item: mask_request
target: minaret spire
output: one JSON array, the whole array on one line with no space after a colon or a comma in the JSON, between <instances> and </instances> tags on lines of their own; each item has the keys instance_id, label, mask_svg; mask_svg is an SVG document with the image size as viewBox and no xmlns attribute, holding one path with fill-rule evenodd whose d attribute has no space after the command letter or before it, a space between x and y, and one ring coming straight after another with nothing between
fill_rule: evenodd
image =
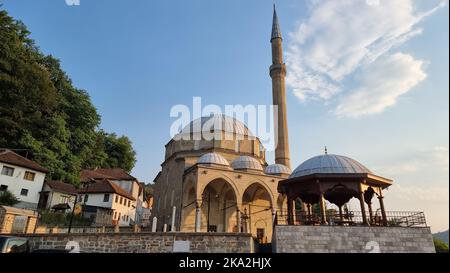
<instances>
[{"instance_id":1,"label":"minaret spire","mask_svg":"<svg viewBox=\"0 0 450 273\"><path fill-rule=\"evenodd\" d=\"M274 118L276 147L275 148L275 162L278 164L282 164L290 168L290 156L288 138L288 134L287 119L285 85L286 68L283 61L282 38L277 14L274 6L271 41L272 53L272 64L270 67L270 75L272 79L273 105L277 107L277 111Z\"/></svg>"},{"instance_id":2,"label":"minaret spire","mask_svg":"<svg viewBox=\"0 0 450 273\"><path fill-rule=\"evenodd\" d=\"M275 38L282 38L281 34L281 30L280 28L278 19L276 11L275 4L273 6L273 21L272 28L271 41Z\"/></svg>"}]
</instances>

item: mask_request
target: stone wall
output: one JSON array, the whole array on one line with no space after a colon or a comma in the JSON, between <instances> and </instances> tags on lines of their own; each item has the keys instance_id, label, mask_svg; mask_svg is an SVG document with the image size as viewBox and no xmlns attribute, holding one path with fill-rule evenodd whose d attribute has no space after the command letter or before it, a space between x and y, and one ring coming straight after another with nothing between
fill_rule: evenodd
<instances>
[{"instance_id":1,"label":"stone wall","mask_svg":"<svg viewBox=\"0 0 450 273\"><path fill-rule=\"evenodd\" d=\"M390 227L352 227L330 226L276 226L273 236L273 252L282 253L365 253L373 252L390 253L402 252L400 253L435 253L432 235L430 229L426 227L422 228Z\"/></svg>"},{"instance_id":2,"label":"stone wall","mask_svg":"<svg viewBox=\"0 0 450 273\"><path fill-rule=\"evenodd\" d=\"M15 217L24 217L24 219L21 219L23 225L17 225L15 232L28 233L33 233L36 225L37 219L37 213L33 211L12 207L6 206L0 206L0 233L8 234L9 233L14 232L14 224L17 219ZM20 228L20 231L16 230Z\"/></svg>"},{"instance_id":3,"label":"stone wall","mask_svg":"<svg viewBox=\"0 0 450 273\"><path fill-rule=\"evenodd\" d=\"M64 249L69 241L74 241L78 243L81 252L94 253L150 253L173 252L212 253L249 253L253 252L253 240L249 234L212 233L183 233L141 232L139 233L110 233L88 234L52 234L24 235L30 238L30 245L31 249ZM178 250L174 249L174 244L179 245L184 245L183 250ZM187 240L189 246L186 250L186 244Z\"/></svg>"}]
</instances>

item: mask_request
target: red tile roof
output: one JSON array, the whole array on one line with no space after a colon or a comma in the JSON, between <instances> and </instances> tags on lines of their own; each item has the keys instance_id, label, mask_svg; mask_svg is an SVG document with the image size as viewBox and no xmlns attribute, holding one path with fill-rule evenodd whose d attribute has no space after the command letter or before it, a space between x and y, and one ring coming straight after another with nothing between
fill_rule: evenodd
<instances>
[{"instance_id":1,"label":"red tile roof","mask_svg":"<svg viewBox=\"0 0 450 273\"><path fill-rule=\"evenodd\" d=\"M101 180L97 180L91 184L85 185L87 186L83 188L78 191L80 193L115 193L132 200L136 199L129 193L120 187L109 180L107 179L103 179Z\"/></svg>"},{"instance_id":2,"label":"red tile roof","mask_svg":"<svg viewBox=\"0 0 450 273\"><path fill-rule=\"evenodd\" d=\"M132 181L137 180L137 179L126 172L123 169L119 168L97 168L99 169L89 170L82 170L80 177L81 181L86 182L84 181L88 181L91 179L101 179L122 180L128 180Z\"/></svg>"},{"instance_id":3,"label":"red tile roof","mask_svg":"<svg viewBox=\"0 0 450 273\"><path fill-rule=\"evenodd\" d=\"M0 162L1 162L22 167L45 173L46 173L50 172L48 170L37 163L24 157L19 155L11 150L3 149L4 150L0 150Z\"/></svg>"},{"instance_id":4,"label":"red tile roof","mask_svg":"<svg viewBox=\"0 0 450 273\"><path fill-rule=\"evenodd\" d=\"M65 193L70 194L76 195L78 192L74 185L60 181L46 181L45 184L46 184L52 189L56 191Z\"/></svg>"}]
</instances>

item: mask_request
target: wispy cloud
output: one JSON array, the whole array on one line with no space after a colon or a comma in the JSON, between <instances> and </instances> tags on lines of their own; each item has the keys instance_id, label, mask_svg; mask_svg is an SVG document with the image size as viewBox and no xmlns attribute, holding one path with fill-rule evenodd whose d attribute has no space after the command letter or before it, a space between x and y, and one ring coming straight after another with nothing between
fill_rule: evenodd
<instances>
[{"instance_id":1,"label":"wispy cloud","mask_svg":"<svg viewBox=\"0 0 450 273\"><path fill-rule=\"evenodd\" d=\"M431 148L418 151L410 151L393 160L394 162L387 162L384 164L375 168L376 173L381 173L389 177L395 177L408 175L412 175L414 176L419 173L426 174L424 173L444 174L448 175L449 165L449 150L448 146L437 146ZM449 184L445 180L443 184Z\"/></svg>"},{"instance_id":2,"label":"wispy cloud","mask_svg":"<svg viewBox=\"0 0 450 273\"><path fill-rule=\"evenodd\" d=\"M378 59L370 65L363 68L356 81L357 88L349 91L346 95L339 98L334 113L339 116L357 117L370 114L382 112L386 108L394 105L398 97L407 92L421 81L425 79L427 75L422 69L423 62L419 60L415 60L411 55L400 53L396 53Z\"/></svg>"},{"instance_id":3,"label":"wispy cloud","mask_svg":"<svg viewBox=\"0 0 450 273\"><path fill-rule=\"evenodd\" d=\"M423 11L417 11L412 0L365 0L350 0L330 1L314 0L309 2L310 11L307 19L300 22L294 32L289 33L289 42L286 54L289 71L286 81L300 100L315 99L329 100L337 96L335 108L332 112L337 115L354 117L381 112L386 108L395 104L397 97L407 92L426 77L421 61L408 54L390 52L395 48L423 32L418 25L423 19L432 14L438 9L446 5L447 1L442 1L432 9ZM352 83L357 88L348 88L348 82L357 71L359 75ZM358 107L354 107L355 100L365 103ZM385 72L385 68L390 68L391 74ZM401 79L393 78L397 74ZM349 98L353 103L347 102Z\"/></svg>"}]
</instances>

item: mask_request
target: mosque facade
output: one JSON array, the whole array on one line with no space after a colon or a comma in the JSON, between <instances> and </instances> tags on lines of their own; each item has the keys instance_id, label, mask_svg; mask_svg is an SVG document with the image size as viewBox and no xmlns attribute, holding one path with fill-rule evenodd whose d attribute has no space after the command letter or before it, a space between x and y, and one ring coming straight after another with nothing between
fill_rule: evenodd
<instances>
[{"instance_id":1,"label":"mosque facade","mask_svg":"<svg viewBox=\"0 0 450 273\"><path fill-rule=\"evenodd\" d=\"M283 61L282 38L276 11L274 9L271 39L272 53L272 64L269 69L272 80L273 104L278 109L274 118L276 146L275 151L275 164L269 164L266 160L265 149L259 139L241 121L225 115L213 115L194 120L165 145L165 159L161 166L161 170L154 180L154 202L152 212L157 219L157 231L205 232L244 232L249 233L262 242L271 242L272 229L276 212L286 209L285 197L277 191L278 182L288 178L291 173L286 112L285 76L287 70ZM207 132L203 131L207 124L214 124L213 129ZM206 133L213 134L213 138L204 138Z\"/></svg>"}]
</instances>

